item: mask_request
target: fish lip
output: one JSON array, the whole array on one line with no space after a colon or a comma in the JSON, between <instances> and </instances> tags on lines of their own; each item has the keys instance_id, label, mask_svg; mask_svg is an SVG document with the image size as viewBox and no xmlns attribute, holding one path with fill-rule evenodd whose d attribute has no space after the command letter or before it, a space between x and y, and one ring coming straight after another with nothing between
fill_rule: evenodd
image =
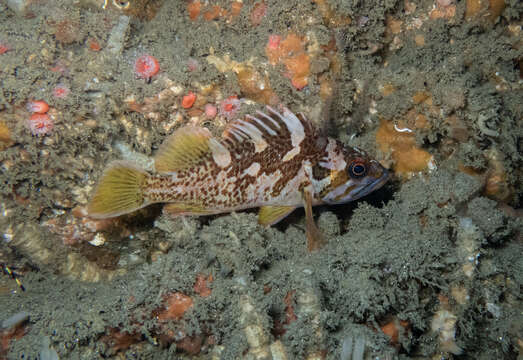
<instances>
[{"instance_id":1,"label":"fish lip","mask_svg":"<svg viewBox=\"0 0 523 360\"><path fill-rule=\"evenodd\" d=\"M381 176L370 183L355 194L354 193L354 198L357 199L367 195L372 192L382 187L389 179L391 175L390 171L388 169L384 168L383 167Z\"/></svg>"},{"instance_id":2,"label":"fish lip","mask_svg":"<svg viewBox=\"0 0 523 360\"><path fill-rule=\"evenodd\" d=\"M381 177L376 180L372 185L375 190L379 189L380 188L389 180L391 176L391 172L388 169L384 168L383 169Z\"/></svg>"}]
</instances>

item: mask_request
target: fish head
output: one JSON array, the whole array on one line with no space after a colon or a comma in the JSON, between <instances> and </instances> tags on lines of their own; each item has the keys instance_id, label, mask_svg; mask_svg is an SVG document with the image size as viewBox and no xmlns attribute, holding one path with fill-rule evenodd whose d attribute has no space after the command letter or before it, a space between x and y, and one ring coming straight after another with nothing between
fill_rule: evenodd
<instances>
[{"instance_id":1,"label":"fish head","mask_svg":"<svg viewBox=\"0 0 523 360\"><path fill-rule=\"evenodd\" d=\"M337 142L336 146L328 152L327 161L320 162L319 165L325 168L323 172L326 176L323 182L324 186L321 190L319 196L322 202L329 204L340 204L356 200L378 189L386 183L390 176L389 171L385 168L377 161L369 156L363 151L356 148L345 147Z\"/></svg>"}]
</instances>

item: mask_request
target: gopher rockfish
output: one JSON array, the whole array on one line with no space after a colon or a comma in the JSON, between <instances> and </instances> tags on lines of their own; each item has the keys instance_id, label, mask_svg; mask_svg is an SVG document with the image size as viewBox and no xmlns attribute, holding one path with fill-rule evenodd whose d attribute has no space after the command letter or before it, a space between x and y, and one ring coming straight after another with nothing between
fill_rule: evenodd
<instances>
[{"instance_id":1,"label":"gopher rockfish","mask_svg":"<svg viewBox=\"0 0 523 360\"><path fill-rule=\"evenodd\" d=\"M312 250L319 248L324 241L313 220L312 206L324 204L340 204L360 198L381 187L389 177L388 170L357 148L351 148L331 138L321 136L303 114L295 114L283 107L280 112L267 106L267 113L259 112L254 116L248 115L243 119L234 120L228 124L220 138L213 137L208 129L194 126L186 126L178 129L161 145L155 157L155 173L150 173L126 161L114 161L108 165L88 206L88 215L94 218L108 218L128 213L154 203L167 203L163 210L174 215L207 215L234 211L260 206L259 223L265 225L275 224L301 205L305 207L308 248Z\"/></svg>"}]
</instances>

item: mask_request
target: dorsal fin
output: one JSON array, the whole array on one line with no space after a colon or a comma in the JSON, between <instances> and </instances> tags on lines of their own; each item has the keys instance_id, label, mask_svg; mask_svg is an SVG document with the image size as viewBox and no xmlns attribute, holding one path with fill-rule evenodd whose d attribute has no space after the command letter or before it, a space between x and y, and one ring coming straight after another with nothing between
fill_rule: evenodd
<instances>
[{"instance_id":1,"label":"dorsal fin","mask_svg":"<svg viewBox=\"0 0 523 360\"><path fill-rule=\"evenodd\" d=\"M243 119L234 120L228 124L222 135L223 139L228 141L232 144L246 140L252 141L255 146L256 152L263 151L269 142L278 138L288 138L291 142L293 147L298 146L305 137L306 133L310 131L310 125L303 114L296 115L286 108L283 108L283 114L277 111L271 107L267 105L267 113L257 111L256 115L248 115Z\"/></svg>"},{"instance_id":2,"label":"dorsal fin","mask_svg":"<svg viewBox=\"0 0 523 360\"><path fill-rule=\"evenodd\" d=\"M176 131L166 139L160 147L155 157L155 170L160 173L165 172L172 172L186 169L197 164L201 159L201 157L210 151L209 141L211 137L211 133L205 128L190 126L184 126Z\"/></svg>"}]
</instances>

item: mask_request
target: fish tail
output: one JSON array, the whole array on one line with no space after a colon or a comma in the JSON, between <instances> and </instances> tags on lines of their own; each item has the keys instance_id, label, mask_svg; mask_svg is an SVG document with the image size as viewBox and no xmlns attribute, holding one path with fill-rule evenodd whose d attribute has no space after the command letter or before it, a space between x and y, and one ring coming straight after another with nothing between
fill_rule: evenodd
<instances>
[{"instance_id":1,"label":"fish tail","mask_svg":"<svg viewBox=\"0 0 523 360\"><path fill-rule=\"evenodd\" d=\"M88 205L87 210L90 217L97 218L109 218L132 212L149 204L144 195L144 187L149 174L144 170L131 163L124 161L114 161L108 165L101 178L95 192Z\"/></svg>"}]
</instances>

